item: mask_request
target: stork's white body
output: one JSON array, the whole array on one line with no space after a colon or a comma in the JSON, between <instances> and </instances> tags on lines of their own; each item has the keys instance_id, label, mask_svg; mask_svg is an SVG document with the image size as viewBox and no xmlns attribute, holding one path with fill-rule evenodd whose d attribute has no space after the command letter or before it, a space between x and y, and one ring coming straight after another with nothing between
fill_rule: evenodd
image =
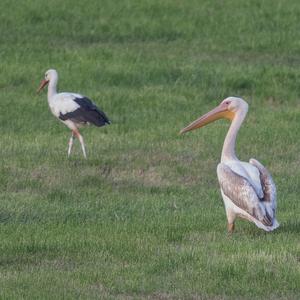
<instances>
[{"instance_id":1,"label":"stork's white body","mask_svg":"<svg viewBox=\"0 0 300 300\"><path fill-rule=\"evenodd\" d=\"M81 98L85 97L79 94L72 93L68 93L64 92L65 93L60 93L48 95L48 101L49 107L53 115L59 119L62 122L69 128L72 130L76 130L82 126L80 123L76 123L70 120L62 120L59 118L60 114L66 114L75 111L81 107L73 100L77 98Z\"/></svg>"}]
</instances>

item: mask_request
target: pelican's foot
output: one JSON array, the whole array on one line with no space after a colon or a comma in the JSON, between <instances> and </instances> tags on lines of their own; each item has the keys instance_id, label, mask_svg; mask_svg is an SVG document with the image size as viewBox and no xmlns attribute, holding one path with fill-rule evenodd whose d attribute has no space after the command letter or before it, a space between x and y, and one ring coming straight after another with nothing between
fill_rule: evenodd
<instances>
[{"instance_id":1,"label":"pelican's foot","mask_svg":"<svg viewBox=\"0 0 300 300\"><path fill-rule=\"evenodd\" d=\"M227 227L229 235L230 234L232 234L233 233L235 228L235 224L233 223L228 223Z\"/></svg>"}]
</instances>

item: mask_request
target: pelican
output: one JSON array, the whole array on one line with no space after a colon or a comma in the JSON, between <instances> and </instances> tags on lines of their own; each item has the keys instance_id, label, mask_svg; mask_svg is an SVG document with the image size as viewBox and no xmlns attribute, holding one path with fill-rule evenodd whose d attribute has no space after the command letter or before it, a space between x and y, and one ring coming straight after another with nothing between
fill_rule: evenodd
<instances>
[{"instance_id":1,"label":"pelican","mask_svg":"<svg viewBox=\"0 0 300 300\"><path fill-rule=\"evenodd\" d=\"M240 161L235 154L235 147L237 134L248 112L248 106L247 102L240 98L234 97L228 97L221 102L217 107L196 120L179 132L184 133L194 129L202 127L218 119L223 118L231 120L231 124L225 139L221 156L221 161L217 167L217 174L228 222L227 226L229 234L234 231L236 218L239 217L254 223L258 227L268 232L276 229L279 225L276 219L276 188L273 180L267 169L258 161L252 158L249 162Z\"/></svg>"}]
</instances>

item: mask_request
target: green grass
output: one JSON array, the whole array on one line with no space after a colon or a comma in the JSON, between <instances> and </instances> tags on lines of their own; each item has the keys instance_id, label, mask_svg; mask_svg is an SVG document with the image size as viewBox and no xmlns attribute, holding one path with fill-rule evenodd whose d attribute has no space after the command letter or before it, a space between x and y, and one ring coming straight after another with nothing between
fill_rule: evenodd
<instances>
[{"instance_id":1,"label":"green grass","mask_svg":"<svg viewBox=\"0 0 300 300\"><path fill-rule=\"evenodd\" d=\"M0 299L300 299L300 221L300 162L299 158L300 104L300 33L299 28L300 6L297 0L207 1L150 1L73 1L1 0L0 5L0 112L1 144L0 151ZM241 161L255 157L269 168L278 187L278 217L281 227L273 233L265 233L248 222L238 221L235 234L229 237L226 232L226 219L216 176L216 169L228 123L221 121L184 136L177 135L180 129L230 95L240 95L250 103L250 111L238 138L237 151ZM69 130L52 116L48 108L45 94L36 96L35 92L45 71L56 67L60 76L60 90L79 92L91 97L111 117L112 125L105 128L92 127L82 130L87 145L88 159L84 160L77 140L72 158L67 159L67 143L70 135Z\"/></svg>"}]
</instances>

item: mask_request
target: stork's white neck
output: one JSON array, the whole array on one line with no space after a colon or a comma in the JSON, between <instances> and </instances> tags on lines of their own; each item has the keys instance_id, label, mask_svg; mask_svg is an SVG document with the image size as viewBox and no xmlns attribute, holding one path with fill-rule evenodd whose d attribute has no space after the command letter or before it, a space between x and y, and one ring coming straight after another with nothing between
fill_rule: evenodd
<instances>
[{"instance_id":1,"label":"stork's white neck","mask_svg":"<svg viewBox=\"0 0 300 300\"><path fill-rule=\"evenodd\" d=\"M222 151L221 162L223 162L229 160L238 160L238 159L235 153L235 147L237 134L247 114L248 108L247 110L247 106L245 109L242 109L236 112L233 120L225 138Z\"/></svg>"},{"instance_id":2,"label":"stork's white neck","mask_svg":"<svg viewBox=\"0 0 300 300\"><path fill-rule=\"evenodd\" d=\"M53 73L53 74L49 82L48 89L48 101L55 95L57 94L57 87L58 77L57 73Z\"/></svg>"}]
</instances>

